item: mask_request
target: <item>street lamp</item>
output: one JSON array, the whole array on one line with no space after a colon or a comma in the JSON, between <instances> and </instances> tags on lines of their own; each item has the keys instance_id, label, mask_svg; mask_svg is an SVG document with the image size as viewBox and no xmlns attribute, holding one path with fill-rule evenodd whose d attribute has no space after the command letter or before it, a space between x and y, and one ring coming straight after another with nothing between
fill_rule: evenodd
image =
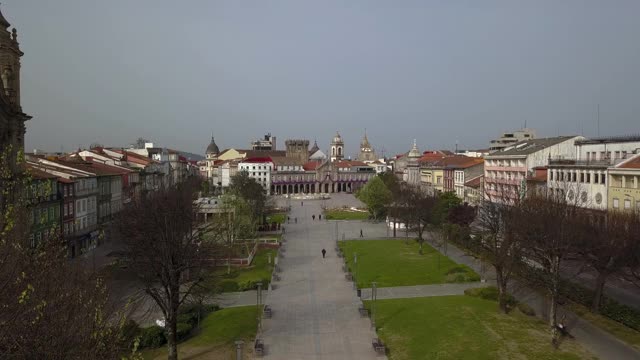
<instances>
[{"instance_id":1,"label":"street lamp","mask_svg":"<svg viewBox=\"0 0 640 360\"><path fill-rule=\"evenodd\" d=\"M376 327L375 322L376 309L377 291L377 282L372 282L372 291L371 295L372 299L371 313L372 323L372 327L375 332Z\"/></svg>"},{"instance_id":2,"label":"street lamp","mask_svg":"<svg viewBox=\"0 0 640 360\"><path fill-rule=\"evenodd\" d=\"M354 252L354 268L353 283L354 289L357 289L357 252Z\"/></svg>"},{"instance_id":3,"label":"street lamp","mask_svg":"<svg viewBox=\"0 0 640 360\"><path fill-rule=\"evenodd\" d=\"M261 310L262 300L262 282L259 282L255 285L257 285L257 302L258 322L258 332L259 334L262 328L261 326L262 320L262 314Z\"/></svg>"},{"instance_id":4,"label":"street lamp","mask_svg":"<svg viewBox=\"0 0 640 360\"><path fill-rule=\"evenodd\" d=\"M244 343L244 341L242 340L237 340L236 342L235 340L236 350L236 360L242 360L242 347Z\"/></svg>"}]
</instances>

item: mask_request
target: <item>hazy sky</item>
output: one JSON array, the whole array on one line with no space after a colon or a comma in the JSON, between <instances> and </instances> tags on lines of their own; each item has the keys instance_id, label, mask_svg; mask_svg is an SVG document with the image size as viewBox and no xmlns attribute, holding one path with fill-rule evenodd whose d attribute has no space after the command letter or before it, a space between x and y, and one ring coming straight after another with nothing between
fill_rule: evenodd
<instances>
[{"instance_id":1,"label":"hazy sky","mask_svg":"<svg viewBox=\"0 0 640 360\"><path fill-rule=\"evenodd\" d=\"M388 155L408 150L416 137L420 148L454 148L457 140L461 148L483 147L502 131L515 130L525 124L538 130L538 136L580 133L596 135L596 106L600 103L601 135L640 133L640 1L540 1L428 1L318 0L314 1L108 0L4 0L1 9L8 22L17 27L22 50L22 104L25 111L34 116L27 126L26 149L69 150L95 142L121 147L141 136L151 138L156 144L203 154L213 132L220 147L248 148L248 141L269 132L277 136L281 149L285 138L316 138L324 150L337 130L344 136L348 155L355 153L366 126L372 144Z\"/></svg>"}]
</instances>

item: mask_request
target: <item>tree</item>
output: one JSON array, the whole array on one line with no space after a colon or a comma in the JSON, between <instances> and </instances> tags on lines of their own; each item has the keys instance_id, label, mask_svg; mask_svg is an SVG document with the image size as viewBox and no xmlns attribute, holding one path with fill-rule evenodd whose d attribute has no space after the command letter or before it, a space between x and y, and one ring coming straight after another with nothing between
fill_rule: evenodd
<instances>
[{"instance_id":1,"label":"tree","mask_svg":"<svg viewBox=\"0 0 640 360\"><path fill-rule=\"evenodd\" d=\"M560 292L560 271L562 262L568 254L577 253L578 234L575 230L580 226L577 203L568 202L563 193L546 195L533 193L521 200L519 206L520 210L516 216L512 217L512 221L514 234L525 248L526 254L543 266L543 285L547 290L550 302L549 315L549 324L551 328L553 344L557 343L559 335L557 325L557 309Z\"/></svg>"},{"instance_id":2,"label":"tree","mask_svg":"<svg viewBox=\"0 0 640 360\"><path fill-rule=\"evenodd\" d=\"M208 230L207 226L201 223L194 200L200 185L198 181L192 179L169 188L135 199L123 209L118 220L118 226L125 246L124 259L141 281L142 290L158 305L165 318L168 344L168 359L177 360L177 321L179 308L189 297L194 288L202 282L206 268L214 255L216 247L214 242L203 238L202 234Z\"/></svg>"},{"instance_id":3,"label":"tree","mask_svg":"<svg viewBox=\"0 0 640 360\"><path fill-rule=\"evenodd\" d=\"M137 149L143 149L145 148L145 144L151 142L147 139L142 137L138 137L133 145Z\"/></svg>"},{"instance_id":4,"label":"tree","mask_svg":"<svg viewBox=\"0 0 640 360\"><path fill-rule=\"evenodd\" d=\"M522 244L519 237L516 237L514 225L518 224L514 222L520 214L519 209L516 204L510 205L503 201L485 201L479 206L477 220L480 231L478 245L480 256L489 262L495 270L496 274L496 283L498 290L499 296L498 300L500 309L505 313L509 312L508 303L508 284L520 261L522 256Z\"/></svg>"},{"instance_id":5,"label":"tree","mask_svg":"<svg viewBox=\"0 0 640 360\"><path fill-rule=\"evenodd\" d=\"M610 275L617 273L622 274L626 270L632 268L636 262L634 251L639 248L640 221L637 214L629 212L611 211L604 214L593 214L583 210L578 216L579 224L575 230L578 234L578 244L577 248L585 264L597 272L594 296L591 306L593 312L599 312L605 284Z\"/></svg>"},{"instance_id":6,"label":"tree","mask_svg":"<svg viewBox=\"0 0 640 360\"><path fill-rule=\"evenodd\" d=\"M374 219L378 219L384 215L387 206L391 200L391 192L389 191L380 177L376 176L371 179L358 193L358 197L362 202L366 204L370 213Z\"/></svg>"},{"instance_id":7,"label":"tree","mask_svg":"<svg viewBox=\"0 0 640 360\"><path fill-rule=\"evenodd\" d=\"M252 210L252 222L257 223L258 221L262 221L267 200L265 192L262 186L257 183L255 179L250 177L247 171L242 171L231 177L231 184L229 187L229 193L237 196L244 200L249 205Z\"/></svg>"},{"instance_id":8,"label":"tree","mask_svg":"<svg viewBox=\"0 0 640 360\"><path fill-rule=\"evenodd\" d=\"M227 257L227 274L231 273L231 258L234 252L234 244L237 239L243 239L252 238L255 234L255 222L253 219L253 213L251 205L242 197L230 193L224 195L221 200L222 205L221 208L222 212L212 221L213 233L217 234L224 244Z\"/></svg>"},{"instance_id":9,"label":"tree","mask_svg":"<svg viewBox=\"0 0 640 360\"><path fill-rule=\"evenodd\" d=\"M434 209L434 214L432 218L432 225L439 226L447 222L449 216L449 212L454 208L458 206L462 203L461 199L453 192L444 192L438 197L438 201Z\"/></svg>"},{"instance_id":10,"label":"tree","mask_svg":"<svg viewBox=\"0 0 640 360\"><path fill-rule=\"evenodd\" d=\"M0 157L0 359L122 359L129 352L122 331L126 318L124 311L116 311L108 296L107 288L102 277L92 272L86 264L79 260L70 263L67 257L67 250L57 228L53 228L49 237L35 245L30 243L29 236L32 223L31 208L37 200L31 189L34 184L29 173L24 171L24 161L20 153L15 160L15 153L2 151ZM47 193L52 189L42 189Z\"/></svg>"},{"instance_id":11,"label":"tree","mask_svg":"<svg viewBox=\"0 0 640 360\"><path fill-rule=\"evenodd\" d=\"M423 191L418 187L406 184L403 184L402 190L405 208L404 214L406 214L407 222L406 221L407 228L410 228L416 232L418 241L420 246L419 253L423 254L424 233L427 229L429 225L433 224L434 211L438 202L438 198Z\"/></svg>"}]
</instances>

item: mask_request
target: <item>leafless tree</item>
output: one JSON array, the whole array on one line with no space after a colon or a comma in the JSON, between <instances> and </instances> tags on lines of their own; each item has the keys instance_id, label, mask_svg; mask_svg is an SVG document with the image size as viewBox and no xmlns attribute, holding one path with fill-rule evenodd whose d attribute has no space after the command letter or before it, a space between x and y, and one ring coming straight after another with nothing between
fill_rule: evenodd
<instances>
[{"instance_id":1,"label":"leafless tree","mask_svg":"<svg viewBox=\"0 0 640 360\"><path fill-rule=\"evenodd\" d=\"M214 256L215 244L211 241L203 241L203 233L209 229L199 219L197 206L193 203L200 184L194 180L179 184L174 187L158 191L136 199L121 212L118 223L125 247L125 259L133 270L140 278L144 292L156 303L164 315L167 333L168 349L168 359L173 360L177 359L177 320L179 308L189 297L194 288L201 282L209 262Z\"/></svg>"},{"instance_id":2,"label":"leafless tree","mask_svg":"<svg viewBox=\"0 0 640 360\"><path fill-rule=\"evenodd\" d=\"M418 187L407 184L403 184L401 187L403 209L402 214L403 219L406 219L407 229L415 231L420 247L420 254L423 254L424 233L433 222L434 212L438 199L436 196L427 193Z\"/></svg>"}]
</instances>

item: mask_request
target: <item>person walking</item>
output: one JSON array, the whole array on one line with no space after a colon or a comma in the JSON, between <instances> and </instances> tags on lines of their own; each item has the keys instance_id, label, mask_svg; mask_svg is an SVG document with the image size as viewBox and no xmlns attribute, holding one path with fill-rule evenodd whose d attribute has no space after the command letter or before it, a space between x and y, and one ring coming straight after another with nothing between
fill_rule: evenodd
<instances>
[{"instance_id":1,"label":"person walking","mask_svg":"<svg viewBox=\"0 0 640 360\"><path fill-rule=\"evenodd\" d=\"M301 208L303 206L303 202L301 200Z\"/></svg>"},{"instance_id":2,"label":"person walking","mask_svg":"<svg viewBox=\"0 0 640 360\"><path fill-rule=\"evenodd\" d=\"M312 218L315 222L315 215L312 215Z\"/></svg>"},{"instance_id":3,"label":"person walking","mask_svg":"<svg viewBox=\"0 0 640 360\"><path fill-rule=\"evenodd\" d=\"M320 221L322 218L321 214L318 215Z\"/></svg>"},{"instance_id":4,"label":"person walking","mask_svg":"<svg viewBox=\"0 0 640 360\"><path fill-rule=\"evenodd\" d=\"M322 252L322 257L325 258L326 252L327 251L323 248L321 252Z\"/></svg>"},{"instance_id":5,"label":"person walking","mask_svg":"<svg viewBox=\"0 0 640 360\"><path fill-rule=\"evenodd\" d=\"M360 229L360 238L363 238L363 231L364 230Z\"/></svg>"},{"instance_id":6,"label":"person walking","mask_svg":"<svg viewBox=\"0 0 640 360\"><path fill-rule=\"evenodd\" d=\"M295 219L295 223L297 224L297 216Z\"/></svg>"},{"instance_id":7,"label":"person walking","mask_svg":"<svg viewBox=\"0 0 640 360\"><path fill-rule=\"evenodd\" d=\"M290 218L288 215L287 218L288 223L290 223Z\"/></svg>"}]
</instances>

